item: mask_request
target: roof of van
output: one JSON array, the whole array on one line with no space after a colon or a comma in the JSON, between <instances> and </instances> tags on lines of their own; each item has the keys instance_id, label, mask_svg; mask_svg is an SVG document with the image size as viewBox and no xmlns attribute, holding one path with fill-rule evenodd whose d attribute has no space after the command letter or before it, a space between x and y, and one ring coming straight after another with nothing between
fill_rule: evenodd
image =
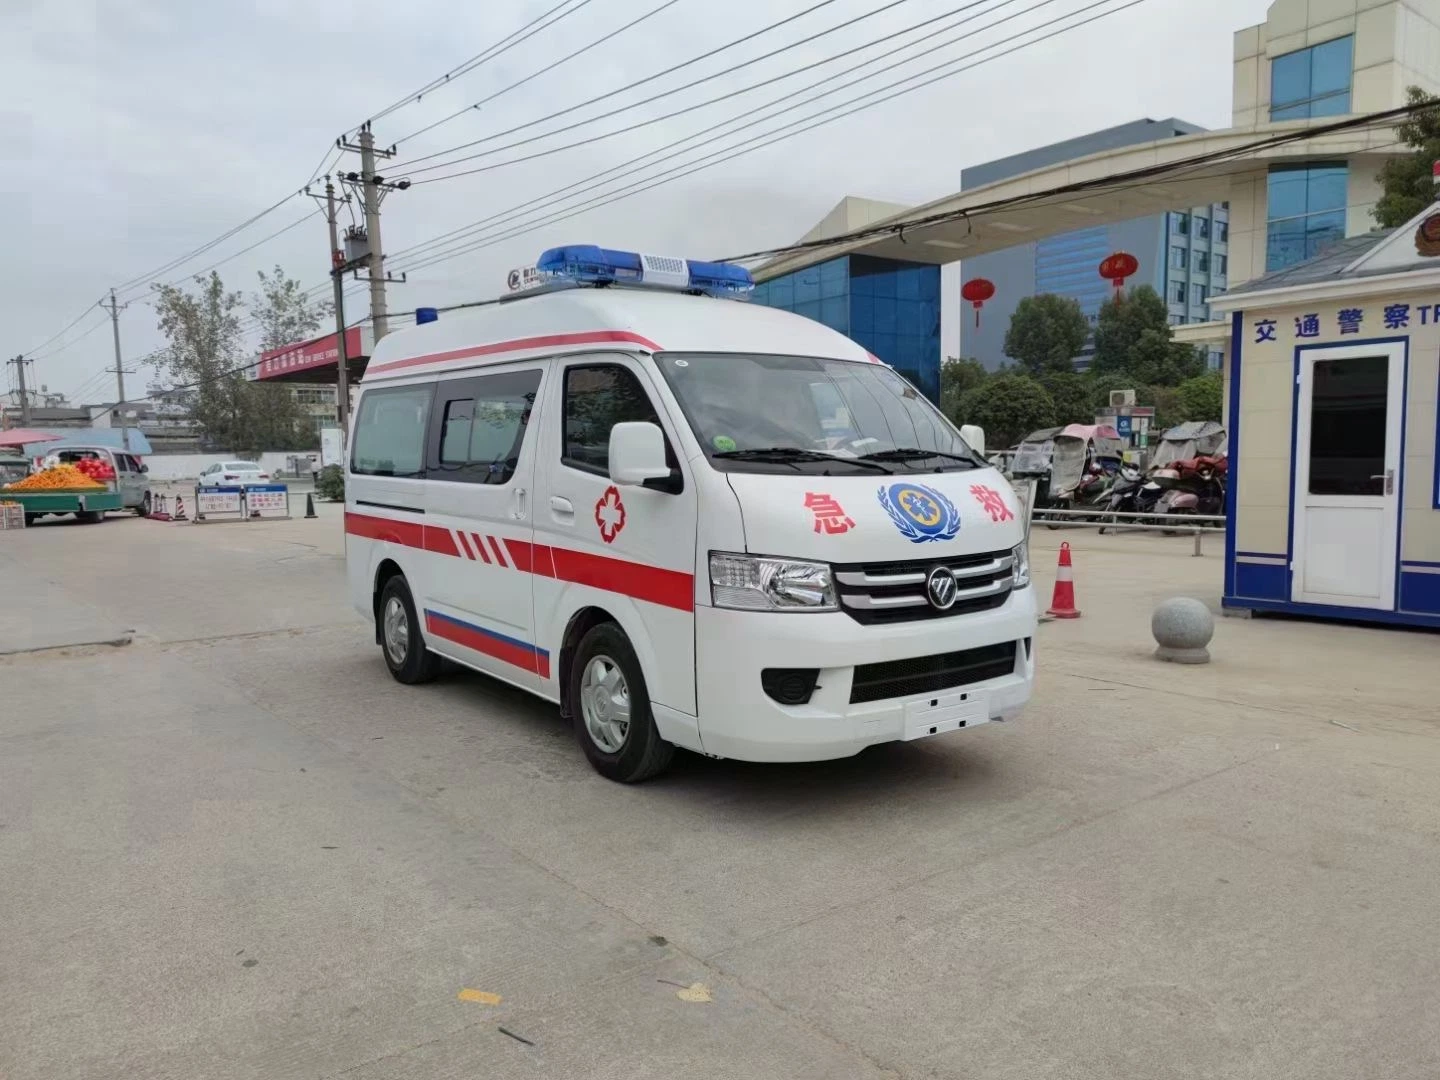
<instances>
[{"instance_id":1,"label":"roof of van","mask_svg":"<svg viewBox=\"0 0 1440 1080\"><path fill-rule=\"evenodd\" d=\"M375 346L364 380L369 381L561 353L603 350L754 353L810 356L878 363L873 354L840 333L803 316L747 302L639 288L570 288L518 298L471 310L442 314L438 321L392 332Z\"/></svg>"}]
</instances>

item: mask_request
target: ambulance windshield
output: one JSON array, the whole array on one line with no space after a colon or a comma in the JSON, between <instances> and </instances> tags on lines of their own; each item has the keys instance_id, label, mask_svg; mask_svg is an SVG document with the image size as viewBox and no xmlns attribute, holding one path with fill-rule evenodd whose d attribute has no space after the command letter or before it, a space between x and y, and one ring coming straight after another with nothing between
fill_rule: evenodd
<instances>
[{"instance_id":1,"label":"ambulance windshield","mask_svg":"<svg viewBox=\"0 0 1440 1080\"><path fill-rule=\"evenodd\" d=\"M805 357L739 354L659 353L654 358L713 464L728 471L769 472L934 472L978 468L985 465L938 410L894 371L884 365Z\"/></svg>"}]
</instances>

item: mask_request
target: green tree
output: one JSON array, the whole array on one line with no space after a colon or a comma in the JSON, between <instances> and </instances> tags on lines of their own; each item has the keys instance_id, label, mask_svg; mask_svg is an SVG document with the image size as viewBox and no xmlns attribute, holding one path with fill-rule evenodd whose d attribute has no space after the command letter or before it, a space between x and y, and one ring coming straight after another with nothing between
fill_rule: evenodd
<instances>
[{"instance_id":1,"label":"green tree","mask_svg":"<svg viewBox=\"0 0 1440 1080\"><path fill-rule=\"evenodd\" d=\"M1009 447L1031 431L1052 425L1055 421L1055 405L1050 395L1041 384L1026 375L1006 373L993 376L966 394L961 402L960 413L964 423L979 425L985 432L987 447Z\"/></svg>"},{"instance_id":2,"label":"green tree","mask_svg":"<svg viewBox=\"0 0 1440 1080\"><path fill-rule=\"evenodd\" d=\"M1182 421L1220 421L1222 414L1222 403L1223 381L1220 371L1209 371L1187 380L1176 386L1178 409Z\"/></svg>"},{"instance_id":3,"label":"green tree","mask_svg":"<svg viewBox=\"0 0 1440 1080\"><path fill-rule=\"evenodd\" d=\"M1037 379L1050 395L1054 404L1054 423L1060 425L1071 423L1093 423L1095 415L1094 390L1091 377L1074 372L1048 372Z\"/></svg>"},{"instance_id":4,"label":"green tree","mask_svg":"<svg viewBox=\"0 0 1440 1080\"><path fill-rule=\"evenodd\" d=\"M1409 115L1396 129L1401 141L1413 150L1409 155L1389 159L1382 167L1379 175L1383 192L1372 214L1379 225L1388 228L1401 226L1434 202L1432 175L1433 162L1440 159L1440 98L1427 93L1418 87L1412 85L1407 92L1408 104L1417 106L1434 105Z\"/></svg>"},{"instance_id":5,"label":"green tree","mask_svg":"<svg viewBox=\"0 0 1440 1080\"><path fill-rule=\"evenodd\" d=\"M1166 302L1151 286L1143 285L1118 295L1101 306L1095 334L1095 352L1091 368L1097 375L1110 376L1116 373L1127 373L1136 383L1173 386L1204 371L1204 357L1196 347L1173 341Z\"/></svg>"},{"instance_id":6,"label":"green tree","mask_svg":"<svg viewBox=\"0 0 1440 1080\"><path fill-rule=\"evenodd\" d=\"M286 388L247 380L240 322L243 300L239 292L227 292L219 275L212 270L208 277L196 276L193 292L174 285L153 285L158 325L168 342L156 360L178 385L191 417L212 442L233 452L297 449L305 444L298 407Z\"/></svg>"},{"instance_id":7,"label":"green tree","mask_svg":"<svg viewBox=\"0 0 1440 1080\"><path fill-rule=\"evenodd\" d=\"M1021 299L1014 312L1003 345L1005 354L1018 361L1032 376L1046 372L1069 372L1073 370L1073 359L1082 349L1089 334L1089 326L1078 301L1052 294L1041 294Z\"/></svg>"},{"instance_id":8,"label":"green tree","mask_svg":"<svg viewBox=\"0 0 1440 1080\"><path fill-rule=\"evenodd\" d=\"M966 393L983 383L990 375L978 360L967 358L962 359L948 358L942 365L940 373L941 397L941 410L952 420L956 419L960 403Z\"/></svg>"},{"instance_id":9,"label":"green tree","mask_svg":"<svg viewBox=\"0 0 1440 1080\"><path fill-rule=\"evenodd\" d=\"M260 347L262 351L275 349L316 336L325 320L333 314L333 304L326 300L315 301L307 297L299 282L287 276L278 264L271 275L259 270L260 292L252 295L251 307L260 327Z\"/></svg>"}]
</instances>

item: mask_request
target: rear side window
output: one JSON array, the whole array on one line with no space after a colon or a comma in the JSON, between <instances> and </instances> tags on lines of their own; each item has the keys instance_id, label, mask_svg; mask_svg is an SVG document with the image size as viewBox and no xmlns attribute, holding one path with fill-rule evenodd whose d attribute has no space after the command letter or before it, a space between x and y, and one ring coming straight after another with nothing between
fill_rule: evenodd
<instances>
[{"instance_id":1,"label":"rear side window","mask_svg":"<svg viewBox=\"0 0 1440 1080\"><path fill-rule=\"evenodd\" d=\"M565 373L563 461L566 465L607 476L609 472L608 450L611 429L616 423L647 421L663 427L644 388L635 374L627 368L613 364L571 366ZM674 469L675 463L667 439L667 459Z\"/></svg>"},{"instance_id":2,"label":"rear side window","mask_svg":"<svg viewBox=\"0 0 1440 1080\"><path fill-rule=\"evenodd\" d=\"M441 382L436 388L427 475L432 479L495 485L507 484L515 472L541 380L540 370L501 373Z\"/></svg>"},{"instance_id":3,"label":"rear side window","mask_svg":"<svg viewBox=\"0 0 1440 1080\"><path fill-rule=\"evenodd\" d=\"M417 478L424 475L425 440L434 385L369 390L362 396L353 438L351 469L355 474Z\"/></svg>"}]
</instances>

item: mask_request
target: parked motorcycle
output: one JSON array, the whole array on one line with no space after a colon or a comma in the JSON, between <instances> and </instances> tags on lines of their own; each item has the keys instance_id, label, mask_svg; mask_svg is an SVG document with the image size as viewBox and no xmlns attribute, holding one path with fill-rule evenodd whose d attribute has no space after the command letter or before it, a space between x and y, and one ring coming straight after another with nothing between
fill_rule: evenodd
<instances>
[{"instance_id":1,"label":"parked motorcycle","mask_svg":"<svg viewBox=\"0 0 1440 1080\"><path fill-rule=\"evenodd\" d=\"M1139 469L1126 463L1119 470L1101 509L1107 514L1113 525L1118 525L1123 516L1156 512L1155 508L1164 490L1159 483L1141 473ZM1103 525L1098 531L1102 534L1107 530Z\"/></svg>"},{"instance_id":2,"label":"parked motorcycle","mask_svg":"<svg viewBox=\"0 0 1440 1080\"><path fill-rule=\"evenodd\" d=\"M1208 516L1223 515L1225 511L1225 487L1228 458L1202 455L1191 459L1174 462L1169 469L1157 471L1154 476L1165 490L1156 504L1156 513L1185 514Z\"/></svg>"}]
</instances>

